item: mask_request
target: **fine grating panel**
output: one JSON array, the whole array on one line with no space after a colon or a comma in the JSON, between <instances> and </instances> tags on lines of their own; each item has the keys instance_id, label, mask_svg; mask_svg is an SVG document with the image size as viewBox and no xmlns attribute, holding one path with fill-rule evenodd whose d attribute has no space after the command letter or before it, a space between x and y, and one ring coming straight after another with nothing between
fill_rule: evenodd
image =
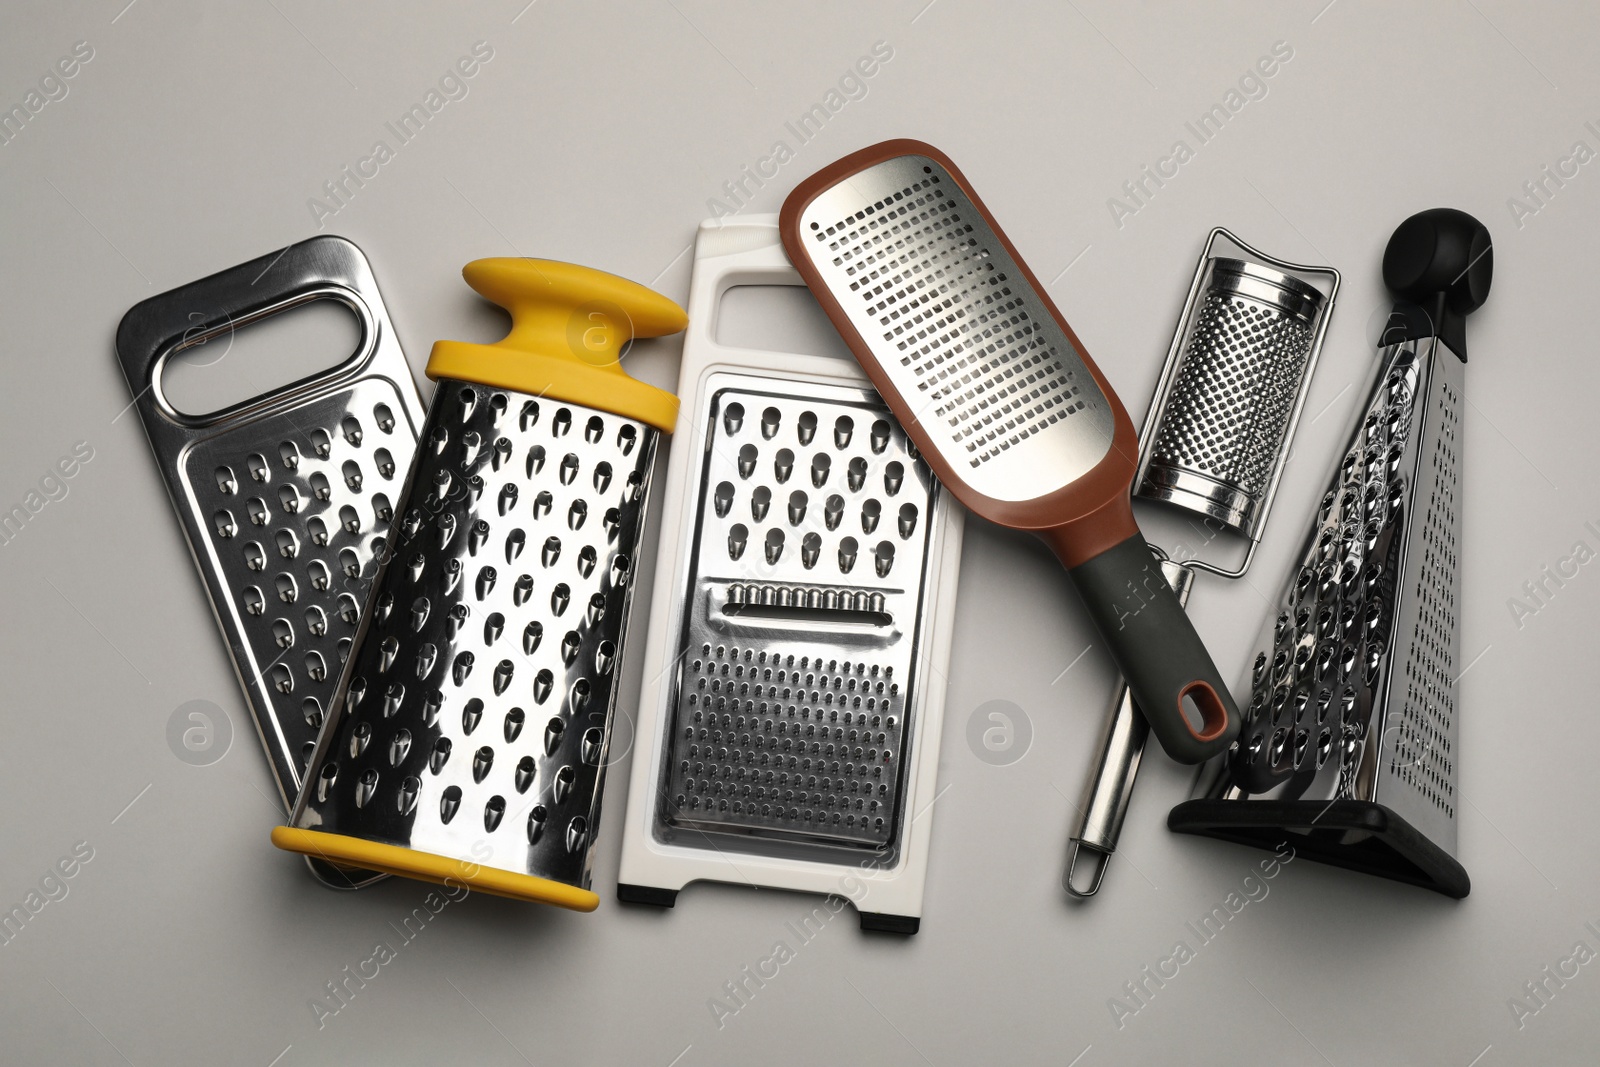
<instances>
[{"instance_id":1,"label":"fine grating panel","mask_svg":"<svg viewBox=\"0 0 1600 1067\"><path fill-rule=\"evenodd\" d=\"M885 843L892 831L904 707L893 666L780 654L748 647L704 644L691 652L685 671L673 786L683 821L802 832L877 845Z\"/></svg>"},{"instance_id":2,"label":"fine grating panel","mask_svg":"<svg viewBox=\"0 0 1600 1067\"><path fill-rule=\"evenodd\" d=\"M1036 331L1037 310L1025 296L1026 282L999 267L968 216L976 213L934 173L814 232L850 280L848 289L864 301L904 366L912 369L934 414L946 420L973 468L1088 405L1079 382L1052 343Z\"/></svg>"},{"instance_id":3,"label":"fine grating panel","mask_svg":"<svg viewBox=\"0 0 1600 1067\"><path fill-rule=\"evenodd\" d=\"M1311 348L1312 330L1307 322L1247 297L1210 290L1202 302L1152 448L1152 465L1201 472L1258 499L1266 493L1296 401Z\"/></svg>"},{"instance_id":4,"label":"fine grating panel","mask_svg":"<svg viewBox=\"0 0 1600 1067\"><path fill-rule=\"evenodd\" d=\"M816 272L811 284L837 302L836 322L869 370L892 385L885 396L901 421L975 492L1002 501L1032 500L1056 491L1097 467L1109 451L1119 415L1048 300L957 176L934 157L912 153L875 162L810 195L795 221L792 252L802 267Z\"/></svg>"},{"instance_id":5,"label":"fine grating panel","mask_svg":"<svg viewBox=\"0 0 1600 1067\"><path fill-rule=\"evenodd\" d=\"M1433 414L1436 423L1422 473L1431 480L1418 542L1422 557L1418 580L1413 592L1418 610L1402 675L1405 691L1390 769L1397 779L1411 785L1448 816L1454 816L1454 770L1451 738L1454 732L1456 589L1459 561L1457 556L1460 396L1448 382L1440 382Z\"/></svg>"},{"instance_id":6,"label":"fine grating panel","mask_svg":"<svg viewBox=\"0 0 1600 1067\"><path fill-rule=\"evenodd\" d=\"M666 823L684 828L867 849L887 848L897 832L902 766L910 736L907 712L936 484L878 398L859 390L810 396L795 382L785 394L741 387L721 389L711 401L675 698L664 797Z\"/></svg>"}]
</instances>

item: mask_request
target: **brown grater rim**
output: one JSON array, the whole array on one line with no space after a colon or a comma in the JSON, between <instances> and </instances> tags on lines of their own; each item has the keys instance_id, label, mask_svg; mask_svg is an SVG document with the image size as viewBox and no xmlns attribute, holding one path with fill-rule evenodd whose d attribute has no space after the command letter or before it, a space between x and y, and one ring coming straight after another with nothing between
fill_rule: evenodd
<instances>
[{"instance_id":1,"label":"brown grater rim","mask_svg":"<svg viewBox=\"0 0 1600 1067\"><path fill-rule=\"evenodd\" d=\"M1131 511L1130 496L1138 451L1136 430L1122 403L1026 262L957 166L940 150L915 139L891 139L851 153L803 180L785 200L779 218L779 234L792 263L874 385L896 415L914 410L884 371L870 345L852 325L842 305L812 262L801 229L801 217L816 197L870 167L904 156L923 156L939 164L987 223L1039 301L1071 344L1111 410L1114 430L1110 447L1098 463L1085 474L1054 491L1027 501L1003 501L974 490L951 466L917 420L901 423L937 476L968 509L1000 525L1044 534L1071 568L1138 533Z\"/></svg>"}]
</instances>

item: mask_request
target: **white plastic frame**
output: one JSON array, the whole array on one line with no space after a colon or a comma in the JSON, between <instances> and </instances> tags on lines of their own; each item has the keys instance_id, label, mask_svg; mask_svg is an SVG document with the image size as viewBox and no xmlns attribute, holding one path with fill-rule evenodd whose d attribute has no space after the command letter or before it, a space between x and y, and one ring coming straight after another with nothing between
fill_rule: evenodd
<instances>
[{"instance_id":1,"label":"white plastic frame","mask_svg":"<svg viewBox=\"0 0 1600 1067\"><path fill-rule=\"evenodd\" d=\"M935 531L924 608L930 619L916 683L916 721L904 777L901 845L892 865L881 867L790 859L665 843L653 833L672 703L689 554L687 548L696 520L689 491L695 463L704 452L706 428L702 420L709 378L723 372L871 388L855 362L836 358L729 347L716 341L716 326L724 295L737 285L804 285L781 247L776 215L702 222L697 238L689 298L689 319L677 391L682 404L660 497L661 535L648 627L622 847L620 884L666 891L662 903L692 881L712 881L847 896L863 915L920 920L932 821L929 809L934 798L965 511L945 492L942 525Z\"/></svg>"}]
</instances>

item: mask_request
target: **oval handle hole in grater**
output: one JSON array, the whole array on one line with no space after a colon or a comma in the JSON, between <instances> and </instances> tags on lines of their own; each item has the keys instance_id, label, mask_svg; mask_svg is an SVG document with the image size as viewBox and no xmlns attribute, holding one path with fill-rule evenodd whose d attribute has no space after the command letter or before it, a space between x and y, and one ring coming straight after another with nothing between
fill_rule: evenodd
<instances>
[{"instance_id":1,"label":"oval handle hole in grater","mask_svg":"<svg viewBox=\"0 0 1600 1067\"><path fill-rule=\"evenodd\" d=\"M207 420L269 393L282 392L342 370L362 355L365 347L361 320L346 303L333 297L294 301L238 321L209 322L197 311L190 314L192 323L177 346L164 357L156 373L157 387L174 410L189 418Z\"/></svg>"},{"instance_id":2,"label":"oval handle hole in grater","mask_svg":"<svg viewBox=\"0 0 1600 1067\"><path fill-rule=\"evenodd\" d=\"M777 352L801 351L846 360L854 358L810 291L796 277L794 285L735 285L725 291L717 305L712 335L716 343L729 347Z\"/></svg>"}]
</instances>

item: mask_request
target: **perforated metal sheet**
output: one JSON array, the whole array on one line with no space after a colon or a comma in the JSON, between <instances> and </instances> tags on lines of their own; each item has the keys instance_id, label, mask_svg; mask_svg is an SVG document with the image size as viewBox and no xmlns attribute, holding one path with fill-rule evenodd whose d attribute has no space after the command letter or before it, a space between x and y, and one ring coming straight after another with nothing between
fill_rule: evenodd
<instances>
[{"instance_id":1,"label":"perforated metal sheet","mask_svg":"<svg viewBox=\"0 0 1600 1067\"><path fill-rule=\"evenodd\" d=\"M439 382L377 590L372 615L356 638L349 672L319 746L293 825L356 837L587 887L637 551L658 430L607 412L446 379Z\"/></svg>"},{"instance_id":2,"label":"perforated metal sheet","mask_svg":"<svg viewBox=\"0 0 1600 1067\"><path fill-rule=\"evenodd\" d=\"M1332 299L1289 273L1252 261L1227 258L1203 258L1146 426L1147 451L1141 458L1134 495L1183 507L1258 541L1287 453L1288 442L1299 415ZM1338 276L1327 268L1299 268L1308 273L1332 275L1331 294L1337 294ZM1208 249L1222 231L1214 231Z\"/></svg>"},{"instance_id":3,"label":"perforated metal sheet","mask_svg":"<svg viewBox=\"0 0 1600 1067\"><path fill-rule=\"evenodd\" d=\"M1392 348L1356 433L1322 502L1305 554L1252 667L1251 696L1238 749L1230 761L1231 780L1245 792L1283 799L1349 797L1386 803L1439 845L1453 851L1455 844L1455 753L1459 636L1457 629L1461 363L1445 346L1431 341Z\"/></svg>"},{"instance_id":4,"label":"perforated metal sheet","mask_svg":"<svg viewBox=\"0 0 1600 1067\"><path fill-rule=\"evenodd\" d=\"M871 849L887 847L897 830L902 769L911 730L906 718L928 549L928 524L939 488L881 402L863 389L807 395L804 384L722 389L712 399L696 532L666 788L666 819L671 825Z\"/></svg>"},{"instance_id":5,"label":"perforated metal sheet","mask_svg":"<svg viewBox=\"0 0 1600 1067\"><path fill-rule=\"evenodd\" d=\"M395 408L405 409L391 381L370 380L317 401L198 442L185 457L183 474L186 497L207 521L207 562L221 578L225 608L237 620L245 644L234 653L261 684L260 698L272 709L265 724L273 733L270 744L293 756L296 779L308 762L350 647L393 513L393 503L415 447L415 426L401 425Z\"/></svg>"},{"instance_id":6,"label":"perforated metal sheet","mask_svg":"<svg viewBox=\"0 0 1600 1067\"><path fill-rule=\"evenodd\" d=\"M948 461L976 491L997 499L1020 500L1043 496L1089 471L1108 451L1114 428L1112 410L1079 355L981 212L937 160L909 154L868 167L818 195L805 209L800 224L807 251L851 322Z\"/></svg>"},{"instance_id":7,"label":"perforated metal sheet","mask_svg":"<svg viewBox=\"0 0 1600 1067\"><path fill-rule=\"evenodd\" d=\"M1460 469L1459 436L1461 418L1459 384L1440 379L1433 388L1427 420L1433 426L1420 466L1433 475L1411 563L1415 619L1399 679L1406 688L1388 771L1399 781L1412 787L1448 817L1454 817L1455 791L1454 739L1456 724L1456 695L1458 675L1457 583L1459 574L1458 539L1460 524L1457 502Z\"/></svg>"},{"instance_id":8,"label":"perforated metal sheet","mask_svg":"<svg viewBox=\"0 0 1600 1067\"><path fill-rule=\"evenodd\" d=\"M366 260L357 247L339 237L317 237L152 298L131 309L118 330L117 351L139 413L213 606L287 811L293 805L354 635L423 419L422 405ZM187 346L225 339L234 330L316 299L332 299L349 307L361 325L361 346L346 364L203 418L177 412L161 388L164 361ZM367 872L341 871L315 860L310 865L319 878L341 888L377 877Z\"/></svg>"},{"instance_id":9,"label":"perforated metal sheet","mask_svg":"<svg viewBox=\"0 0 1600 1067\"><path fill-rule=\"evenodd\" d=\"M1207 292L1152 448L1152 465L1202 472L1256 497L1266 492L1298 392L1311 344L1310 323L1231 292Z\"/></svg>"}]
</instances>

